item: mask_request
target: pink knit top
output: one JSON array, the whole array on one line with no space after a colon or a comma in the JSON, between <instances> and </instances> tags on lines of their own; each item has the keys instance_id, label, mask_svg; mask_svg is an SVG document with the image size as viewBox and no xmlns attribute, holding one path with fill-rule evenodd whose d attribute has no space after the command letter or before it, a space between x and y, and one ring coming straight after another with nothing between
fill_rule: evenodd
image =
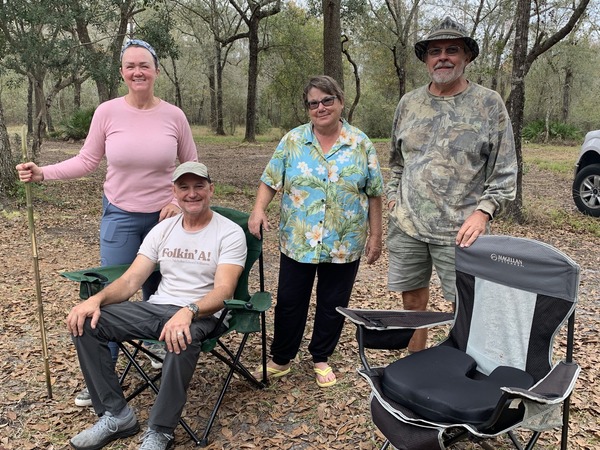
<instances>
[{"instance_id":1,"label":"pink knit top","mask_svg":"<svg viewBox=\"0 0 600 450\"><path fill-rule=\"evenodd\" d=\"M147 213L159 211L173 200L171 177L177 162L198 161L197 151L186 116L179 108L164 101L150 110L140 110L129 105L124 98L120 97L100 104L94 114L88 135L83 146L78 154L72 158L43 168L44 180L58 180L82 177L96 170L105 155L107 160L107 171L103 189L109 202L126 211Z\"/></svg>"}]
</instances>

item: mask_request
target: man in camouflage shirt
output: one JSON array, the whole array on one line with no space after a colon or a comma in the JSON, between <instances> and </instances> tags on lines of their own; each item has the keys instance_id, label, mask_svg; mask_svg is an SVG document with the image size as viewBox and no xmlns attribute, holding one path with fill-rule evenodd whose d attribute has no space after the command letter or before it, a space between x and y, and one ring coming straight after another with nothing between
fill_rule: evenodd
<instances>
[{"instance_id":1,"label":"man in camouflage shirt","mask_svg":"<svg viewBox=\"0 0 600 450\"><path fill-rule=\"evenodd\" d=\"M454 245L467 247L488 229L488 223L506 203L515 199L517 170L515 148L511 123L505 105L498 93L467 80L464 74L466 66L477 57L479 50L477 42L468 36L463 26L447 17L427 37L415 44L415 54L427 66L431 79L429 84L404 95L397 106L393 124L390 161L391 181L386 187L390 217L387 242L390 254L388 284L389 290L401 292L405 310L425 310L428 302L430 277L434 266L441 281L445 299L455 301ZM426 348L427 329L416 331L408 349L412 352Z\"/></svg>"}]
</instances>

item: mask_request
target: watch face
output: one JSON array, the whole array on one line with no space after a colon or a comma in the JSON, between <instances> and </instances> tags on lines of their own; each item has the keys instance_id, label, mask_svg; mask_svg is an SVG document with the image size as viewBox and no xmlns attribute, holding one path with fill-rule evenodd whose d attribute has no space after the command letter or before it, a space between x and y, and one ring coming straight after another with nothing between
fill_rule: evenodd
<instances>
[{"instance_id":1,"label":"watch face","mask_svg":"<svg viewBox=\"0 0 600 450\"><path fill-rule=\"evenodd\" d=\"M198 314L199 310L198 306L192 303L192 304L187 305L187 308L192 312L195 319Z\"/></svg>"}]
</instances>

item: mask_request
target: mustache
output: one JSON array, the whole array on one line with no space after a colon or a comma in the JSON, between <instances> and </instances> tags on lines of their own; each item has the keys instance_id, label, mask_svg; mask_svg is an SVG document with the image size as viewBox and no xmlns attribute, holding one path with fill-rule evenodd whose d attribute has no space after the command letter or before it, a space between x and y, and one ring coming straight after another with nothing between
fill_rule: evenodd
<instances>
[{"instance_id":1,"label":"mustache","mask_svg":"<svg viewBox=\"0 0 600 450\"><path fill-rule=\"evenodd\" d=\"M445 68L453 68L456 66L450 62L445 62L441 61L443 62L438 62L434 67L434 69Z\"/></svg>"}]
</instances>

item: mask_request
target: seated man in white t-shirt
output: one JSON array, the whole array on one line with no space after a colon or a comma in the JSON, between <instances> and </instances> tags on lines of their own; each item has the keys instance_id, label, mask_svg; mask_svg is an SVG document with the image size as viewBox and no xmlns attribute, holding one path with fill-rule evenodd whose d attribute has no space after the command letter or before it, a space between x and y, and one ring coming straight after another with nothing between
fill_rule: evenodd
<instances>
[{"instance_id":1,"label":"seated man in white t-shirt","mask_svg":"<svg viewBox=\"0 0 600 450\"><path fill-rule=\"evenodd\" d=\"M127 404L112 363L108 342L144 338L164 340L168 351L163 364L161 388L149 416L148 429L144 435L140 450L163 450L172 446L174 431L186 402L188 387L201 351L201 342L215 327L218 315L224 306L223 301L232 297L246 260L247 250L244 232L238 225L210 209L210 201L214 191L206 166L196 162L185 162L176 169L173 176L173 190L183 214L162 221L153 228L143 242L136 258L124 274L100 292L74 307L69 314L66 321L76 347L81 368L96 412L100 417L96 424L73 437L69 443L77 450L99 449L116 439L133 435L140 430L134 411ZM156 293L146 302L127 302L154 270L159 262L162 279Z\"/></svg>"}]
</instances>

